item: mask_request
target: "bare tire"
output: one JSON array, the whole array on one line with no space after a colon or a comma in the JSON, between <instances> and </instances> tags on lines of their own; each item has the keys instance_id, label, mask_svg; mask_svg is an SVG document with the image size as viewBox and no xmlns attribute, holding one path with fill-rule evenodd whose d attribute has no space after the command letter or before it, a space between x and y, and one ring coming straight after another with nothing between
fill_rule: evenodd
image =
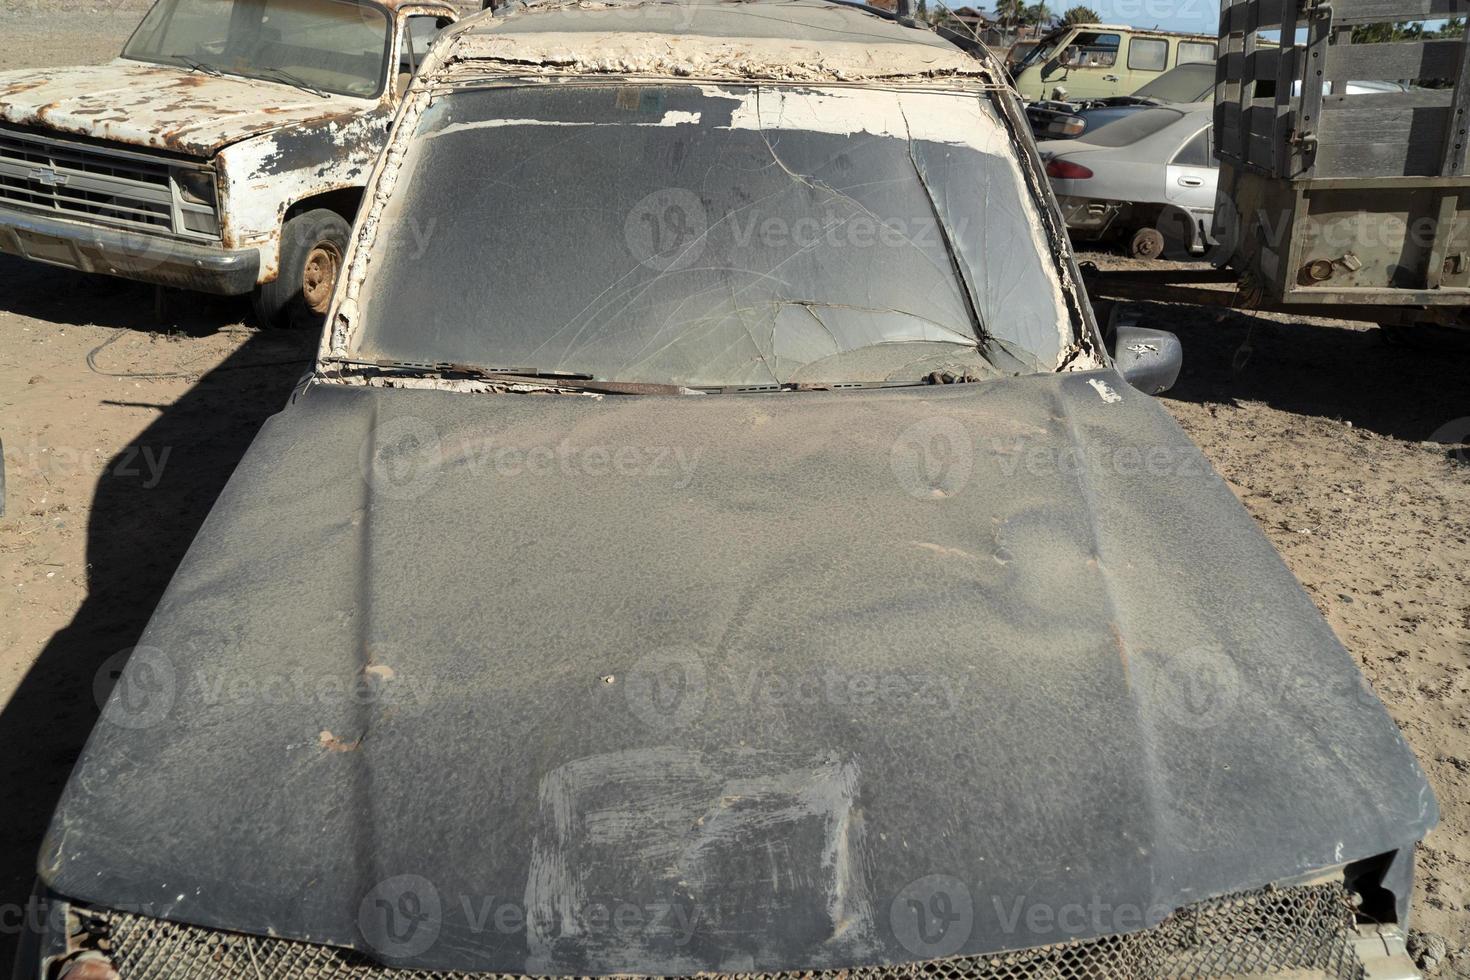
<instances>
[{"instance_id":1,"label":"bare tire","mask_svg":"<svg viewBox=\"0 0 1470 980\"><path fill-rule=\"evenodd\" d=\"M1158 229L1150 227L1137 229L1130 242L1128 251L1132 257L1140 259L1156 259L1162 255L1165 247L1165 240L1163 235Z\"/></svg>"},{"instance_id":2,"label":"bare tire","mask_svg":"<svg viewBox=\"0 0 1470 980\"><path fill-rule=\"evenodd\" d=\"M299 214L287 221L282 230L280 271L274 281L258 286L252 299L257 318L263 326L281 328L296 327L318 329L322 324L340 273L350 233L350 225L342 216L330 210L316 209Z\"/></svg>"}]
</instances>

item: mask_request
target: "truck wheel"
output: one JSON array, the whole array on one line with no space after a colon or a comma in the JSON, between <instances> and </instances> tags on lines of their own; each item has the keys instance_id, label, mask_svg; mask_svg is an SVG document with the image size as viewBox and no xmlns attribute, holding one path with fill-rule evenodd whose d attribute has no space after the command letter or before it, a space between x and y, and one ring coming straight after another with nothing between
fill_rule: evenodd
<instances>
[{"instance_id":1,"label":"truck wheel","mask_svg":"<svg viewBox=\"0 0 1470 980\"><path fill-rule=\"evenodd\" d=\"M1158 229L1150 227L1137 229L1131 240L1129 247L1129 252L1132 257L1140 259L1155 259L1162 255L1165 247L1165 240L1163 235Z\"/></svg>"},{"instance_id":2,"label":"truck wheel","mask_svg":"<svg viewBox=\"0 0 1470 980\"><path fill-rule=\"evenodd\" d=\"M286 222L282 229L280 268L276 280L258 286L253 297L255 315L262 326L281 328L299 327L320 328L331 300L342 265L350 233L350 224L334 211L317 209L297 215Z\"/></svg>"}]
</instances>

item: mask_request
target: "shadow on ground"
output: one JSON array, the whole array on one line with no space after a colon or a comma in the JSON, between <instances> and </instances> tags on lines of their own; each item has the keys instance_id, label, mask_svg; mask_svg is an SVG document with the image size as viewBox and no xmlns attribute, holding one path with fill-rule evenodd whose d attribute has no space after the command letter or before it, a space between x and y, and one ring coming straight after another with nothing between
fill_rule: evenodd
<instances>
[{"instance_id":1,"label":"shadow on ground","mask_svg":"<svg viewBox=\"0 0 1470 980\"><path fill-rule=\"evenodd\" d=\"M0 976L8 976L15 943L15 911L28 900L42 835L71 768L99 714L99 704L117 675L108 659L134 645L171 576L223 486L264 420L283 407L295 382L308 367L316 337L305 332L255 332L235 352L170 405L133 441L134 448L170 452L156 484L115 473L136 469L117 466L123 454L112 458L95 485L87 531L87 597L71 623L51 638L0 715L0 786L4 786L0 819ZM57 323L88 323L131 329L156 329L150 288L7 262L0 266L0 277L15 285L0 293L0 308ZM209 334L237 322L245 308L238 302L174 293L167 330Z\"/></svg>"},{"instance_id":2,"label":"shadow on ground","mask_svg":"<svg viewBox=\"0 0 1470 980\"><path fill-rule=\"evenodd\" d=\"M1470 414L1470 381L1463 368L1470 351L1470 335L1424 334L1388 342L1376 327L1356 328L1316 321L1281 322L1242 313L1164 304L1136 304L1142 326L1170 330L1180 337L1184 351L1184 371L1168 397L1197 402L1260 402L1285 412L1351 422L1354 426L1410 442L1424 441Z\"/></svg>"},{"instance_id":3,"label":"shadow on ground","mask_svg":"<svg viewBox=\"0 0 1470 980\"><path fill-rule=\"evenodd\" d=\"M12 313L60 325L90 325L205 336L251 316L248 302L244 297L222 297L171 290L163 291L161 305L156 287L106 276L86 274L24 261L0 254L0 281L7 285L0 297L0 308Z\"/></svg>"}]
</instances>

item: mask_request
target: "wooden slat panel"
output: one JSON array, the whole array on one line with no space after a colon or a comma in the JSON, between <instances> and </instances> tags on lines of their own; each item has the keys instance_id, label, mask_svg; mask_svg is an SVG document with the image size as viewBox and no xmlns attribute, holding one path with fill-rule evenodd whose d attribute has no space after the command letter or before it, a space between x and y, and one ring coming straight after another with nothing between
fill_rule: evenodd
<instances>
[{"instance_id":1,"label":"wooden slat panel","mask_svg":"<svg viewBox=\"0 0 1470 980\"><path fill-rule=\"evenodd\" d=\"M1434 40L1422 42L1396 42L1330 46L1328 53L1328 77L1352 80L1452 79L1458 72L1461 42L1457 40Z\"/></svg>"},{"instance_id":2,"label":"wooden slat panel","mask_svg":"<svg viewBox=\"0 0 1470 980\"><path fill-rule=\"evenodd\" d=\"M1295 126L1303 134L1316 134L1320 124L1318 118L1323 100L1324 65L1332 26L1330 20L1321 16L1311 17L1307 25L1307 45L1297 52L1295 64L1302 82L1300 95L1294 98L1296 113L1294 120ZM1292 145L1289 172L1292 176L1312 174L1313 158L1305 143L1296 140Z\"/></svg>"},{"instance_id":3,"label":"wooden slat panel","mask_svg":"<svg viewBox=\"0 0 1470 980\"><path fill-rule=\"evenodd\" d=\"M1222 0L1220 27L1221 36L1232 33L1242 34L1249 29L1250 4L1241 0L1234 2L1230 0Z\"/></svg>"},{"instance_id":4,"label":"wooden slat panel","mask_svg":"<svg viewBox=\"0 0 1470 980\"><path fill-rule=\"evenodd\" d=\"M1215 127L1216 147L1218 155L1223 159L1229 159L1244 165L1244 153L1245 149L1241 136L1241 129L1238 111L1231 111L1233 107L1227 105L1217 108Z\"/></svg>"},{"instance_id":5,"label":"wooden slat panel","mask_svg":"<svg viewBox=\"0 0 1470 980\"><path fill-rule=\"evenodd\" d=\"M1437 175L1442 162L1443 139L1450 110L1446 104L1385 107L1376 103L1396 96L1367 95L1329 98L1332 109L1325 106L1317 132L1316 166L1312 174L1316 177Z\"/></svg>"},{"instance_id":6,"label":"wooden slat panel","mask_svg":"<svg viewBox=\"0 0 1470 980\"><path fill-rule=\"evenodd\" d=\"M1276 80L1279 60L1281 55L1281 49L1277 47L1259 47L1249 56L1249 63L1246 70L1250 72L1250 77L1259 80Z\"/></svg>"},{"instance_id":7,"label":"wooden slat panel","mask_svg":"<svg viewBox=\"0 0 1470 980\"><path fill-rule=\"evenodd\" d=\"M1322 98L1320 108L1323 116L1335 112L1387 112L1392 110L1443 107L1450 105L1453 92L1449 89L1413 89L1409 91L1345 95L1329 95Z\"/></svg>"},{"instance_id":8,"label":"wooden slat panel","mask_svg":"<svg viewBox=\"0 0 1470 980\"><path fill-rule=\"evenodd\" d=\"M1287 4L1283 14L1276 77L1275 110L1276 119L1273 152L1273 164L1269 172L1278 177L1288 176L1292 173L1293 157L1292 146L1289 140L1295 124L1293 111L1292 82L1298 77L1300 50L1294 43L1298 24L1295 4Z\"/></svg>"},{"instance_id":9,"label":"wooden slat panel","mask_svg":"<svg viewBox=\"0 0 1470 980\"><path fill-rule=\"evenodd\" d=\"M1277 162L1275 135L1276 123L1276 110L1274 100L1258 100L1243 111L1242 126L1246 142L1248 163L1266 172L1274 172Z\"/></svg>"},{"instance_id":10,"label":"wooden slat panel","mask_svg":"<svg viewBox=\"0 0 1470 980\"><path fill-rule=\"evenodd\" d=\"M1245 0L1234 5L1228 27L1222 27L1222 31L1243 32L1275 29L1282 23L1284 14L1289 9L1288 5L1296 0Z\"/></svg>"},{"instance_id":11,"label":"wooden slat panel","mask_svg":"<svg viewBox=\"0 0 1470 980\"><path fill-rule=\"evenodd\" d=\"M1466 16L1470 11L1470 0L1334 0L1332 19L1335 24L1355 24L1412 21L1454 16Z\"/></svg>"},{"instance_id":12,"label":"wooden slat panel","mask_svg":"<svg viewBox=\"0 0 1470 980\"><path fill-rule=\"evenodd\" d=\"M1365 143L1328 144L1319 146L1315 158L1315 174L1325 177L1363 177L1422 176L1436 172L1440 164L1439 144L1425 147L1399 143Z\"/></svg>"},{"instance_id":13,"label":"wooden slat panel","mask_svg":"<svg viewBox=\"0 0 1470 980\"><path fill-rule=\"evenodd\" d=\"M1461 52L1453 94L1446 122L1446 129L1443 143L1444 149L1440 175L1445 176L1462 175L1465 171L1467 144L1467 131L1470 127L1470 21L1467 22L1459 44Z\"/></svg>"}]
</instances>

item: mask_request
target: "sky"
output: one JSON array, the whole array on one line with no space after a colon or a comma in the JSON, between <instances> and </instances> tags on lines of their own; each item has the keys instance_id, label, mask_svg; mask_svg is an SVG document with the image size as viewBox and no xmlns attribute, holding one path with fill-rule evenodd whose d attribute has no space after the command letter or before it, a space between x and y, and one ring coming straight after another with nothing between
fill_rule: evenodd
<instances>
[{"instance_id":1,"label":"sky","mask_svg":"<svg viewBox=\"0 0 1470 980\"><path fill-rule=\"evenodd\" d=\"M1217 34L1219 11L1219 0L1083 0L1087 5L1098 11L1103 22L1147 28L1156 28L1212 34ZM1048 5L1059 13L1073 5L1065 0L1049 0Z\"/></svg>"}]
</instances>

